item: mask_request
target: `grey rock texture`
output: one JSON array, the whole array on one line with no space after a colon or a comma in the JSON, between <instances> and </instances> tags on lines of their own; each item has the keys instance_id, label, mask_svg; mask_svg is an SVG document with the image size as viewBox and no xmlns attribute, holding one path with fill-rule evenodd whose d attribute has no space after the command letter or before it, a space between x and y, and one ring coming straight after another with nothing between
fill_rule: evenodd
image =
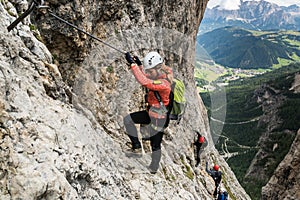
<instances>
[{"instance_id":1,"label":"grey rock texture","mask_svg":"<svg viewBox=\"0 0 300 200\"><path fill-rule=\"evenodd\" d=\"M262 199L271 199L269 200L281 199L285 200L290 199L299 199L300 197L299 186L300 188L299 175L299 168L300 156L299 152L300 146L300 129L298 132L289 152L284 159L279 165L267 185L263 187L262 192Z\"/></svg>"},{"instance_id":2,"label":"grey rock texture","mask_svg":"<svg viewBox=\"0 0 300 200\"><path fill-rule=\"evenodd\" d=\"M146 170L151 158L145 142L144 146L145 152L142 158L126 157L123 150L127 148L128 139L125 133L122 119L127 113L141 109L143 96L142 89L127 69L123 54L117 52L68 27L64 24L50 17L46 11L33 13L9 33L6 27L29 6L27 1L9 1L5 0L0 2L0 132L1 136L0 151L0 200L17 199L31 200L44 199L168 199L212 199L214 183L204 170L205 160L218 163L224 173L222 186L228 190L233 199L250 199L238 182L228 166L213 147L205 108L196 90L193 75L195 37L206 6L207 1L195 1L191 0L179 1L58 1L52 0L46 2L54 13L123 50L130 51L142 57L148 50L158 50L165 57L166 63L174 68L175 75L183 79L186 85L187 111L180 125L171 124L164 137L162 161L158 173L153 176ZM207 136L210 144L203 155L201 167L194 168L192 144L194 134L193 130L199 130Z\"/></svg>"}]
</instances>

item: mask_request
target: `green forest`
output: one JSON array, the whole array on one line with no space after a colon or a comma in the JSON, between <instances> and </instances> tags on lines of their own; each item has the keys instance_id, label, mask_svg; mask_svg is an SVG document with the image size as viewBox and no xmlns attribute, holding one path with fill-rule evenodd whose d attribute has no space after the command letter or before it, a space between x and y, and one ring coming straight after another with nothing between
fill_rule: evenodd
<instances>
[{"instance_id":1,"label":"green forest","mask_svg":"<svg viewBox=\"0 0 300 200\"><path fill-rule=\"evenodd\" d=\"M223 66L232 68L251 69L270 69L275 67L289 64L294 62L300 61L300 32L294 31L256 31L244 29L236 27L223 27L204 34L197 37L197 45L202 47L206 52L197 58L207 59L207 57L211 57L215 62Z\"/></svg>"},{"instance_id":2,"label":"green forest","mask_svg":"<svg viewBox=\"0 0 300 200\"><path fill-rule=\"evenodd\" d=\"M290 89L295 79L295 74L300 73L300 63L295 63L254 77L239 79L231 82L225 87L226 97L226 117L221 135L215 145L221 155L228 153L235 153L232 156L225 158L240 182L252 199L256 200L260 199L261 189L267 182L280 162L281 162L288 151L300 126L300 93L295 93ZM262 116L271 114L267 112L266 102L257 100L263 97L266 91L275 99L281 100L272 111L275 116L276 122L261 120ZM246 174L254 158L260 151L266 152L266 156L257 161L253 167L264 169L264 177L260 178ZM210 116L217 111L211 110L211 94L219 90L200 92L201 96ZM264 142L261 141L261 137L267 132L268 137L264 138ZM217 88L217 83L211 83ZM273 147L277 147L275 152ZM213 133L213 128L211 127Z\"/></svg>"}]
</instances>

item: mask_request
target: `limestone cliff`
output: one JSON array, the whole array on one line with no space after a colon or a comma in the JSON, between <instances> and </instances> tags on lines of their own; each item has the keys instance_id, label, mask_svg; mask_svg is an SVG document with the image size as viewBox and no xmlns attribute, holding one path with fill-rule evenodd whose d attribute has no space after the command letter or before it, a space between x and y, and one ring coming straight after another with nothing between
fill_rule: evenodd
<instances>
[{"instance_id":1,"label":"limestone cliff","mask_svg":"<svg viewBox=\"0 0 300 200\"><path fill-rule=\"evenodd\" d=\"M295 133L295 138L288 152L285 157L280 163L277 167L273 175L268 182L262 189L262 199L274 200L277 199L300 199L300 195L299 188L300 184L299 179L299 175L300 155L299 151L300 147L300 130L299 128L296 134ZM296 72L294 82L293 80L292 86L289 90L299 94L300 93L299 89L300 83L300 74Z\"/></svg>"},{"instance_id":2,"label":"limestone cliff","mask_svg":"<svg viewBox=\"0 0 300 200\"><path fill-rule=\"evenodd\" d=\"M277 168L274 174L266 186L263 187L262 192L262 199L274 200L277 199L300 199L300 195L299 188L300 184L299 179L299 169L300 157L299 153L300 145L300 129L298 132L289 152L285 157L285 158L280 164Z\"/></svg>"},{"instance_id":3,"label":"limestone cliff","mask_svg":"<svg viewBox=\"0 0 300 200\"><path fill-rule=\"evenodd\" d=\"M205 159L211 163L217 162L224 173L223 185L228 191L232 199L251 199L241 187L228 166L213 147L205 108L196 90L193 75L195 37L208 0L160 1L137 0L123 1L118 0L112 1L84 1L50 0L46 2L52 12L120 49L132 52L142 57L148 50L159 50L164 57L167 64L173 67L176 76L180 77L185 81L188 106L182 123L176 126L172 123L164 136L162 161L158 174L150 175L146 168L149 163L150 156L145 143L145 155L141 158L127 158L121 150L128 148L125 143L129 141L125 134L122 119L129 112L140 109L143 96L142 90L126 67L124 55L95 41L49 16L47 11L40 12L36 10L13 30L8 33L7 26L17 18L30 4L26 1L5 0L0 2L0 132L1 136L0 183L0 199L68 199L211 199L214 185L212 180L203 169ZM198 169L194 168L192 145L194 130L204 132L209 140L209 145L204 153L201 165Z\"/></svg>"}]
</instances>

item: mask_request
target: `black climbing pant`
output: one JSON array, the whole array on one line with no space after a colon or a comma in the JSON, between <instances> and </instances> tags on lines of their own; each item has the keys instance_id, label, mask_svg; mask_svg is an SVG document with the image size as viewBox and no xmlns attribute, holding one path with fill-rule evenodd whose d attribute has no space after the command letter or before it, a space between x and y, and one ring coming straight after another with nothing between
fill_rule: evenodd
<instances>
[{"instance_id":1,"label":"black climbing pant","mask_svg":"<svg viewBox=\"0 0 300 200\"><path fill-rule=\"evenodd\" d=\"M130 114L125 117L124 118L124 123L127 135L128 135L132 143L132 147L133 149L140 148L141 144L138 138L138 133L135 124L139 124L148 125L149 134L152 153L152 160L150 166L151 169L156 170L158 169L160 160L161 158L161 144L164 132L163 131L169 119L163 118L165 119L156 119L149 116L148 112L146 110L142 111L136 112Z\"/></svg>"}]
</instances>

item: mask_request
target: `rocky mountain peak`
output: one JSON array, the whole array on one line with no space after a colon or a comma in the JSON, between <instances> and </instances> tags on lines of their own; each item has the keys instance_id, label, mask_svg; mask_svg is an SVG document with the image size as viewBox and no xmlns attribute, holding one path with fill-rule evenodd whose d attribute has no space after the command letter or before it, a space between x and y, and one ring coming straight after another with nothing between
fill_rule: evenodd
<instances>
[{"instance_id":1,"label":"rocky mountain peak","mask_svg":"<svg viewBox=\"0 0 300 200\"><path fill-rule=\"evenodd\" d=\"M300 7L296 5L288 6L290 7L279 6L275 4L261 0L263 1L241 1L240 6L236 9L232 10L224 9L220 9L220 7L216 7L211 9L208 8L205 13L205 16L201 24L200 34L201 33L207 32L220 27L231 26L237 26L243 28L254 30L276 30L280 29L287 30L299 30Z\"/></svg>"}]
</instances>

